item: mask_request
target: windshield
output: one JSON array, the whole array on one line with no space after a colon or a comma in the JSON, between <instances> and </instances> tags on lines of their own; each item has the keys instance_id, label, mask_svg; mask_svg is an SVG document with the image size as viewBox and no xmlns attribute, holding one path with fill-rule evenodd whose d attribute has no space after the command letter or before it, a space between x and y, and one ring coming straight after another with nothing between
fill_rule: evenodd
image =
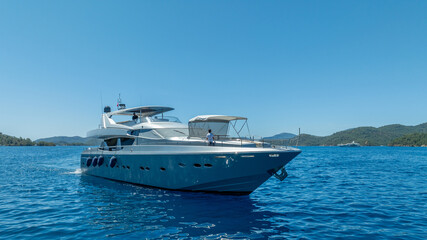
<instances>
[{"instance_id":1,"label":"windshield","mask_svg":"<svg viewBox=\"0 0 427 240\"><path fill-rule=\"evenodd\" d=\"M157 116L154 116L150 118L151 122L174 122L181 123L181 122L177 117L169 116L155 115Z\"/></svg>"},{"instance_id":2,"label":"windshield","mask_svg":"<svg viewBox=\"0 0 427 240\"><path fill-rule=\"evenodd\" d=\"M156 129L144 129L128 131L128 134L141 137L141 138L152 139L172 138L173 137L188 137L188 128L158 128Z\"/></svg>"},{"instance_id":3,"label":"windshield","mask_svg":"<svg viewBox=\"0 0 427 240\"><path fill-rule=\"evenodd\" d=\"M160 128L154 130L159 133L159 134L165 138L178 137L188 137L188 129L186 128Z\"/></svg>"}]
</instances>

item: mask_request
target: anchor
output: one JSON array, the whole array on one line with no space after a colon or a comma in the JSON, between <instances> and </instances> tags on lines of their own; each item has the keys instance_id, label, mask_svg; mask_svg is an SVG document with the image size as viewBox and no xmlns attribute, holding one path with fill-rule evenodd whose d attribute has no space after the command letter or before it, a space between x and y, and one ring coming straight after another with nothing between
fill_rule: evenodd
<instances>
[{"instance_id":1,"label":"anchor","mask_svg":"<svg viewBox=\"0 0 427 240\"><path fill-rule=\"evenodd\" d=\"M280 168L275 174L274 172L274 175L275 177L281 181L283 181L288 175L288 174L285 169L285 167ZM278 173L281 169L281 173L278 174Z\"/></svg>"}]
</instances>

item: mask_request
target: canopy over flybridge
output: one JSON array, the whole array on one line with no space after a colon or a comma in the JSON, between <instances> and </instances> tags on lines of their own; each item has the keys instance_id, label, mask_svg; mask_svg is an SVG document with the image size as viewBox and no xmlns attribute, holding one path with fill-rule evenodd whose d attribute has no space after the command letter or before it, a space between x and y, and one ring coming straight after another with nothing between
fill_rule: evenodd
<instances>
[{"instance_id":1,"label":"canopy over flybridge","mask_svg":"<svg viewBox=\"0 0 427 240\"><path fill-rule=\"evenodd\" d=\"M196 137L205 138L206 134L207 134L208 130L211 130L215 136L228 137L230 125L235 131L239 137L242 130L245 125L248 129L250 135L249 128L247 122L247 118L243 117L234 116L218 115L199 115L189 120L188 126L189 128L189 137ZM244 122L242 126L237 129L237 120L243 120Z\"/></svg>"},{"instance_id":2,"label":"canopy over flybridge","mask_svg":"<svg viewBox=\"0 0 427 240\"><path fill-rule=\"evenodd\" d=\"M247 120L247 118L243 117L234 116L218 115L199 115L189 120L190 123L195 122L228 122L236 120Z\"/></svg>"},{"instance_id":3,"label":"canopy over flybridge","mask_svg":"<svg viewBox=\"0 0 427 240\"><path fill-rule=\"evenodd\" d=\"M152 116L166 112L173 110L174 110L174 108L158 106L142 106L138 107L134 107L132 108L123 109L116 111L107 113L108 117L110 117L114 115L126 115L130 116L134 114L134 113L139 116L142 117L148 117Z\"/></svg>"}]
</instances>

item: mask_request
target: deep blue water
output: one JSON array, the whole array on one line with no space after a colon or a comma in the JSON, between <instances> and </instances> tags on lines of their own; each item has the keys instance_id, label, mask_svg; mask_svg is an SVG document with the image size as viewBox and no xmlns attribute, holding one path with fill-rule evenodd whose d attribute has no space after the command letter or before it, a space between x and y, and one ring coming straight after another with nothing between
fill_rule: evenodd
<instances>
[{"instance_id":1,"label":"deep blue water","mask_svg":"<svg viewBox=\"0 0 427 240\"><path fill-rule=\"evenodd\" d=\"M234 239L257 238L298 239L427 239L427 148L366 147L358 148L318 147L302 147L303 152L287 166L289 177L282 182L273 177L249 196L234 196L161 190L120 183L79 174L79 158L83 147L0 147L0 239L50 239L54 238L71 239L94 238L98 239L191 238L223 238Z\"/></svg>"}]
</instances>

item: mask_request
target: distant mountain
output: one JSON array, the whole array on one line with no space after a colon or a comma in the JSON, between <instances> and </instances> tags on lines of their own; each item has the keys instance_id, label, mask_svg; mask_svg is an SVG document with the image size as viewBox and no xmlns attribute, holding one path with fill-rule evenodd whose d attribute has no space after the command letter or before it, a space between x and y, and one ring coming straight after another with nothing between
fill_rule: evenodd
<instances>
[{"instance_id":1,"label":"distant mountain","mask_svg":"<svg viewBox=\"0 0 427 240\"><path fill-rule=\"evenodd\" d=\"M302 134L299 136L289 133L282 133L269 137L263 138L264 141L276 144L287 145L312 146L335 146L342 143L348 143L354 141L359 143L363 146L379 146L383 145L396 146L414 146L425 145L425 134L427 134L427 123L423 123L415 126L408 126L397 124L388 125L377 128L373 127L361 127L349 129L335 133L329 136L322 137L306 134ZM27 146L36 145L49 145L49 143L53 143L57 145L85 145L92 146L99 145L101 140L76 136L72 137L61 136L39 139L33 142L29 139L17 138L5 135L0 133L0 145Z\"/></svg>"},{"instance_id":2,"label":"distant mountain","mask_svg":"<svg viewBox=\"0 0 427 240\"><path fill-rule=\"evenodd\" d=\"M290 133L279 133L281 134L277 134L273 136L264 138L265 139L291 139L297 136L297 135Z\"/></svg>"},{"instance_id":3,"label":"distant mountain","mask_svg":"<svg viewBox=\"0 0 427 240\"><path fill-rule=\"evenodd\" d=\"M321 137L302 133L298 140L298 136L286 141L285 140L281 140L284 144L295 145L297 141L299 146L335 146L341 143L348 143L354 141L359 143L364 146L371 146L392 145L393 140L406 135L416 133L427 133L427 123L414 126L406 126L398 124L387 125L379 128L371 127L359 127L346 130L335 133L329 136Z\"/></svg>"},{"instance_id":4,"label":"distant mountain","mask_svg":"<svg viewBox=\"0 0 427 240\"><path fill-rule=\"evenodd\" d=\"M43 138L35 140L36 143L41 142L49 142L53 143L57 145L86 145L90 146L99 145L99 140L90 138L85 138L78 136L69 137L65 136L54 136L56 137Z\"/></svg>"}]
</instances>

